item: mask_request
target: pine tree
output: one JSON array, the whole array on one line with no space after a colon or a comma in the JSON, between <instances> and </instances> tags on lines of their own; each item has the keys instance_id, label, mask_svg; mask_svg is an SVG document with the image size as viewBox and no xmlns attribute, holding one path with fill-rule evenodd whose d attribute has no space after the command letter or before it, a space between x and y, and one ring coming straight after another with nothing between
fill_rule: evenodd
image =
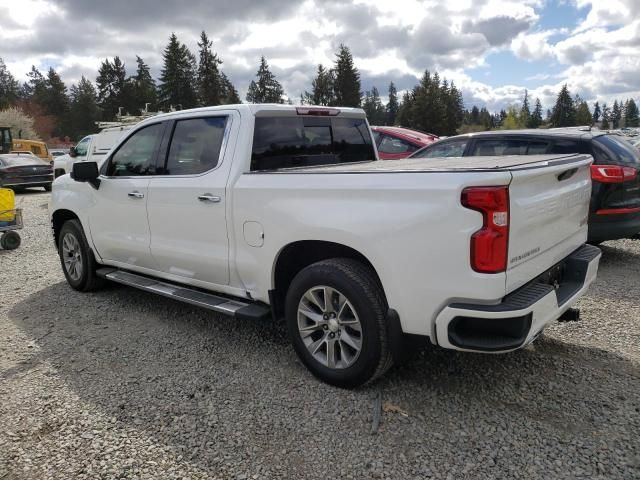
<instances>
[{"instance_id":1,"label":"pine tree","mask_svg":"<svg viewBox=\"0 0 640 480\"><path fill-rule=\"evenodd\" d=\"M620 127L620 122L622 118L622 109L621 104L619 104L617 100L614 100L614 103L611 112L611 118L610 118L613 130L614 129L616 129Z\"/></svg>"},{"instance_id":2,"label":"pine tree","mask_svg":"<svg viewBox=\"0 0 640 480\"><path fill-rule=\"evenodd\" d=\"M397 114L398 116L399 106L397 94L397 90L392 80L389 85L388 92L388 102L386 106L386 125L395 125Z\"/></svg>"},{"instance_id":3,"label":"pine tree","mask_svg":"<svg viewBox=\"0 0 640 480\"><path fill-rule=\"evenodd\" d=\"M610 110L606 103L603 103L602 110L602 120L601 129L606 130L610 129Z\"/></svg>"},{"instance_id":4,"label":"pine tree","mask_svg":"<svg viewBox=\"0 0 640 480\"><path fill-rule=\"evenodd\" d=\"M319 63L316 76L312 82L312 89L311 93L305 92L304 96L306 103L314 105L321 105L325 106L334 104L333 75L331 71L326 69L322 64Z\"/></svg>"},{"instance_id":5,"label":"pine tree","mask_svg":"<svg viewBox=\"0 0 640 480\"><path fill-rule=\"evenodd\" d=\"M593 116L589 109L589 107L586 101L580 101L580 102L576 110L576 125L581 126L589 126L592 124Z\"/></svg>"},{"instance_id":6,"label":"pine tree","mask_svg":"<svg viewBox=\"0 0 640 480\"><path fill-rule=\"evenodd\" d=\"M95 122L99 119L100 115L99 109L97 103L97 92L93 85L89 80L83 76L77 86L73 85L70 91L70 106L68 128L67 132L68 136L77 141L88 134L95 132Z\"/></svg>"},{"instance_id":7,"label":"pine tree","mask_svg":"<svg viewBox=\"0 0 640 480\"><path fill-rule=\"evenodd\" d=\"M67 89L59 74L51 67L47 74L47 87L45 100L42 105L46 112L55 118L56 125L52 133L55 136L62 136L65 130L69 106L67 94Z\"/></svg>"},{"instance_id":8,"label":"pine tree","mask_svg":"<svg viewBox=\"0 0 640 480\"><path fill-rule=\"evenodd\" d=\"M538 128L542 125L543 121L542 114L542 106L539 98L536 98L534 110L530 118L530 120L527 126L529 128Z\"/></svg>"},{"instance_id":9,"label":"pine tree","mask_svg":"<svg viewBox=\"0 0 640 480\"><path fill-rule=\"evenodd\" d=\"M7 108L12 105L18 100L20 92L19 84L7 68L2 58L0 56L0 110Z\"/></svg>"},{"instance_id":10,"label":"pine tree","mask_svg":"<svg viewBox=\"0 0 640 480\"><path fill-rule=\"evenodd\" d=\"M559 93L551 115L551 123L553 127L560 127L575 126L576 116L576 110L573 99L572 99L568 89L567 84L564 84Z\"/></svg>"},{"instance_id":11,"label":"pine tree","mask_svg":"<svg viewBox=\"0 0 640 480\"><path fill-rule=\"evenodd\" d=\"M629 99L626 104L624 118L625 116L625 126L632 128L640 127L640 113L638 107L633 99Z\"/></svg>"},{"instance_id":12,"label":"pine tree","mask_svg":"<svg viewBox=\"0 0 640 480\"><path fill-rule=\"evenodd\" d=\"M371 125L384 125L386 117L385 107L383 106L380 98L378 89L374 86L370 92L366 92L365 96L365 100L363 104L363 108Z\"/></svg>"},{"instance_id":13,"label":"pine tree","mask_svg":"<svg viewBox=\"0 0 640 480\"><path fill-rule=\"evenodd\" d=\"M199 49L199 60L197 76L199 103L204 106L213 106L221 104L222 82L218 65L223 63L212 50L212 43L208 38L204 30L202 32L198 43Z\"/></svg>"},{"instance_id":14,"label":"pine tree","mask_svg":"<svg viewBox=\"0 0 640 480\"><path fill-rule=\"evenodd\" d=\"M474 105L468 115L468 123L471 125L476 125L480 124L480 111L477 106Z\"/></svg>"},{"instance_id":15,"label":"pine tree","mask_svg":"<svg viewBox=\"0 0 640 480\"><path fill-rule=\"evenodd\" d=\"M132 77L130 77L134 84L135 99L136 99L139 110L156 111L157 109L157 89L155 81L151 75L149 67L140 56L136 56L137 69L136 74Z\"/></svg>"},{"instance_id":16,"label":"pine tree","mask_svg":"<svg viewBox=\"0 0 640 480\"><path fill-rule=\"evenodd\" d=\"M128 103L127 93L125 88L126 78L125 66L117 55L111 63L107 58L101 63L96 80L98 95L98 103L101 109L104 120L113 120L119 112L120 107L126 108Z\"/></svg>"},{"instance_id":17,"label":"pine tree","mask_svg":"<svg viewBox=\"0 0 640 480\"><path fill-rule=\"evenodd\" d=\"M593 123L595 124L599 122L602 115L602 112L598 101L597 103L597 100L594 106L594 110L592 118Z\"/></svg>"},{"instance_id":18,"label":"pine tree","mask_svg":"<svg viewBox=\"0 0 640 480\"><path fill-rule=\"evenodd\" d=\"M240 104L241 102L239 95L236 89L226 75L221 71L221 83L222 87L221 100L221 104L225 105L230 104Z\"/></svg>"},{"instance_id":19,"label":"pine tree","mask_svg":"<svg viewBox=\"0 0 640 480\"><path fill-rule=\"evenodd\" d=\"M455 135L458 129L462 124L464 113L464 104L462 95L455 85L453 81L450 84L448 90L445 86L441 92L444 96L446 115L446 129L449 135Z\"/></svg>"},{"instance_id":20,"label":"pine tree","mask_svg":"<svg viewBox=\"0 0 640 480\"><path fill-rule=\"evenodd\" d=\"M523 126L529 127L531 120L531 114L528 95L528 90L525 89L525 95L524 93L523 103L520 112L519 119L519 123Z\"/></svg>"},{"instance_id":21,"label":"pine tree","mask_svg":"<svg viewBox=\"0 0 640 480\"><path fill-rule=\"evenodd\" d=\"M483 126L484 130L489 130L495 126L494 118L489 112L485 106L479 112L479 124Z\"/></svg>"},{"instance_id":22,"label":"pine tree","mask_svg":"<svg viewBox=\"0 0 640 480\"><path fill-rule=\"evenodd\" d=\"M186 45L182 44L173 32L170 37L169 42L163 53L163 67L161 71L159 89L158 88L160 108L168 109L172 108L181 109L193 108L197 105L196 78L196 58L189 50Z\"/></svg>"},{"instance_id":23,"label":"pine tree","mask_svg":"<svg viewBox=\"0 0 640 480\"><path fill-rule=\"evenodd\" d=\"M256 80L251 82L247 92L246 98L249 103L284 103L284 92L282 86L276 79L274 75L270 70L267 61L262 55L259 68L256 75Z\"/></svg>"},{"instance_id":24,"label":"pine tree","mask_svg":"<svg viewBox=\"0 0 640 480\"><path fill-rule=\"evenodd\" d=\"M352 55L348 47L343 44L341 44L337 53L334 68L334 105L338 106L353 107L359 107L361 104L361 90L360 75L358 69L355 67Z\"/></svg>"},{"instance_id":25,"label":"pine tree","mask_svg":"<svg viewBox=\"0 0 640 480\"><path fill-rule=\"evenodd\" d=\"M413 108L413 104L415 99L413 92L406 91L403 95L401 104L400 102L398 113L396 119L396 125L404 127L407 127L413 124L412 113Z\"/></svg>"},{"instance_id":26,"label":"pine tree","mask_svg":"<svg viewBox=\"0 0 640 480\"><path fill-rule=\"evenodd\" d=\"M34 66L32 66L31 71L27 73L28 81L23 88L23 92L26 97L38 104L41 104L45 102L47 86L47 81L43 74Z\"/></svg>"}]
</instances>

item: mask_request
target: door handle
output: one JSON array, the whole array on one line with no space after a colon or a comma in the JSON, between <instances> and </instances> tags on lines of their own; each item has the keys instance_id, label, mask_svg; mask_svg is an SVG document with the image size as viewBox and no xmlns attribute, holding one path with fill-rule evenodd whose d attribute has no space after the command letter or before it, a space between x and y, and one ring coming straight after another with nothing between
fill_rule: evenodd
<instances>
[{"instance_id":1,"label":"door handle","mask_svg":"<svg viewBox=\"0 0 640 480\"><path fill-rule=\"evenodd\" d=\"M140 199L144 198L144 194L137 191L133 191L128 193L128 196L133 198Z\"/></svg>"},{"instance_id":2,"label":"door handle","mask_svg":"<svg viewBox=\"0 0 640 480\"><path fill-rule=\"evenodd\" d=\"M216 203L220 203L221 201L221 197L212 195L207 193L202 195L198 196L198 200L205 202Z\"/></svg>"}]
</instances>

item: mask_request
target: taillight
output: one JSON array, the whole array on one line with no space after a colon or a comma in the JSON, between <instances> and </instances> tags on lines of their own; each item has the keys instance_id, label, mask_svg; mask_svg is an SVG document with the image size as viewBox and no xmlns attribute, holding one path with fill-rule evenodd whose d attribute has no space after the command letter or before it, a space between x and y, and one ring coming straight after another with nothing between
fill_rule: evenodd
<instances>
[{"instance_id":1,"label":"taillight","mask_svg":"<svg viewBox=\"0 0 640 480\"><path fill-rule=\"evenodd\" d=\"M592 180L602 183L621 183L634 180L638 177L638 170L632 167L626 167L615 165L591 165L591 174Z\"/></svg>"},{"instance_id":2,"label":"taillight","mask_svg":"<svg viewBox=\"0 0 640 480\"><path fill-rule=\"evenodd\" d=\"M467 208L478 211L483 214L483 227L471 236L471 265L474 270L481 273L495 273L504 272L507 266L508 252L509 222L509 194L508 187L501 186L499 187L470 187L463 190L461 200L462 205Z\"/></svg>"}]
</instances>

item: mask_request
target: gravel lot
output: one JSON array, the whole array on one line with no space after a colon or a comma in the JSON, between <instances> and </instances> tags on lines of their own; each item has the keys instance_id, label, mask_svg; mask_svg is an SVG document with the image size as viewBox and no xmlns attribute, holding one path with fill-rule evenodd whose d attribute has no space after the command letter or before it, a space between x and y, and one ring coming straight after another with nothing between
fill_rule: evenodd
<instances>
[{"instance_id":1,"label":"gravel lot","mask_svg":"<svg viewBox=\"0 0 640 480\"><path fill-rule=\"evenodd\" d=\"M493 356L461 354L429 348L406 365L392 369L380 382L356 391L339 390L317 382L296 359L280 325L234 321L200 309L117 285L92 294L79 294L66 286L51 239L46 208L49 195L35 191L17 196L26 220L21 249L0 254L0 479L197 478L251 479L264 478L486 478L588 478L611 479L640 477L640 240L605 243L600 276L590 295L581 302L583 321L552 326L533 346L513 354ZM378 432L371 434L377 396L383 405Z\"/></svg>"}]
</instances>

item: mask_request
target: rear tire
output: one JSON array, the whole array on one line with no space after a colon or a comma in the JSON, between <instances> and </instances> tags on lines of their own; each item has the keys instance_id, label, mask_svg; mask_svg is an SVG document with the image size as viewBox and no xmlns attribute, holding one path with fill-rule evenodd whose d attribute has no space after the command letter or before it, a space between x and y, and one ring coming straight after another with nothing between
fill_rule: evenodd
<instances>
[{"instance_id":1,"label":"rear tire","mask_svg":"<svg viewBox=\"0 0 640 480\"><path fill-rule=\"evenodd\" d=\"M316 377L329 384L344 388L353 388L374 380L385 373L393 365L385 321L388 308L381 286L374 272L368 267L353 259L343 258L317 262L301 270L292 281L286 296L285 313L289 337L299 358Z\"/></svg>"},{"instance_id":2,"label":"rear tire","mask_svg":"<svg viewBox=\"0 0 640 480\"><path fill-rule=\"evenodd\" d=\"M99 264L95 260L93 253L88 244L79 220L75 219L66 221L63 225L60 232L58 244L58 251L60 258L63 272L70 286L76 290L86 292L99 288L104 285L104 280L96 276L96 270Z\"/></svg>"},{"instance_id":3,"label":"rear tire","mask_svg":"<svg viewBox=\"0 0 640 480\"><path fill-rule=\"evenodd\" d=\"M13 231L4 232L0 238L0 246L5 250L15 250L20 246L21 242L21 237L17 232Z\"/></svg>"}]
</instances>

